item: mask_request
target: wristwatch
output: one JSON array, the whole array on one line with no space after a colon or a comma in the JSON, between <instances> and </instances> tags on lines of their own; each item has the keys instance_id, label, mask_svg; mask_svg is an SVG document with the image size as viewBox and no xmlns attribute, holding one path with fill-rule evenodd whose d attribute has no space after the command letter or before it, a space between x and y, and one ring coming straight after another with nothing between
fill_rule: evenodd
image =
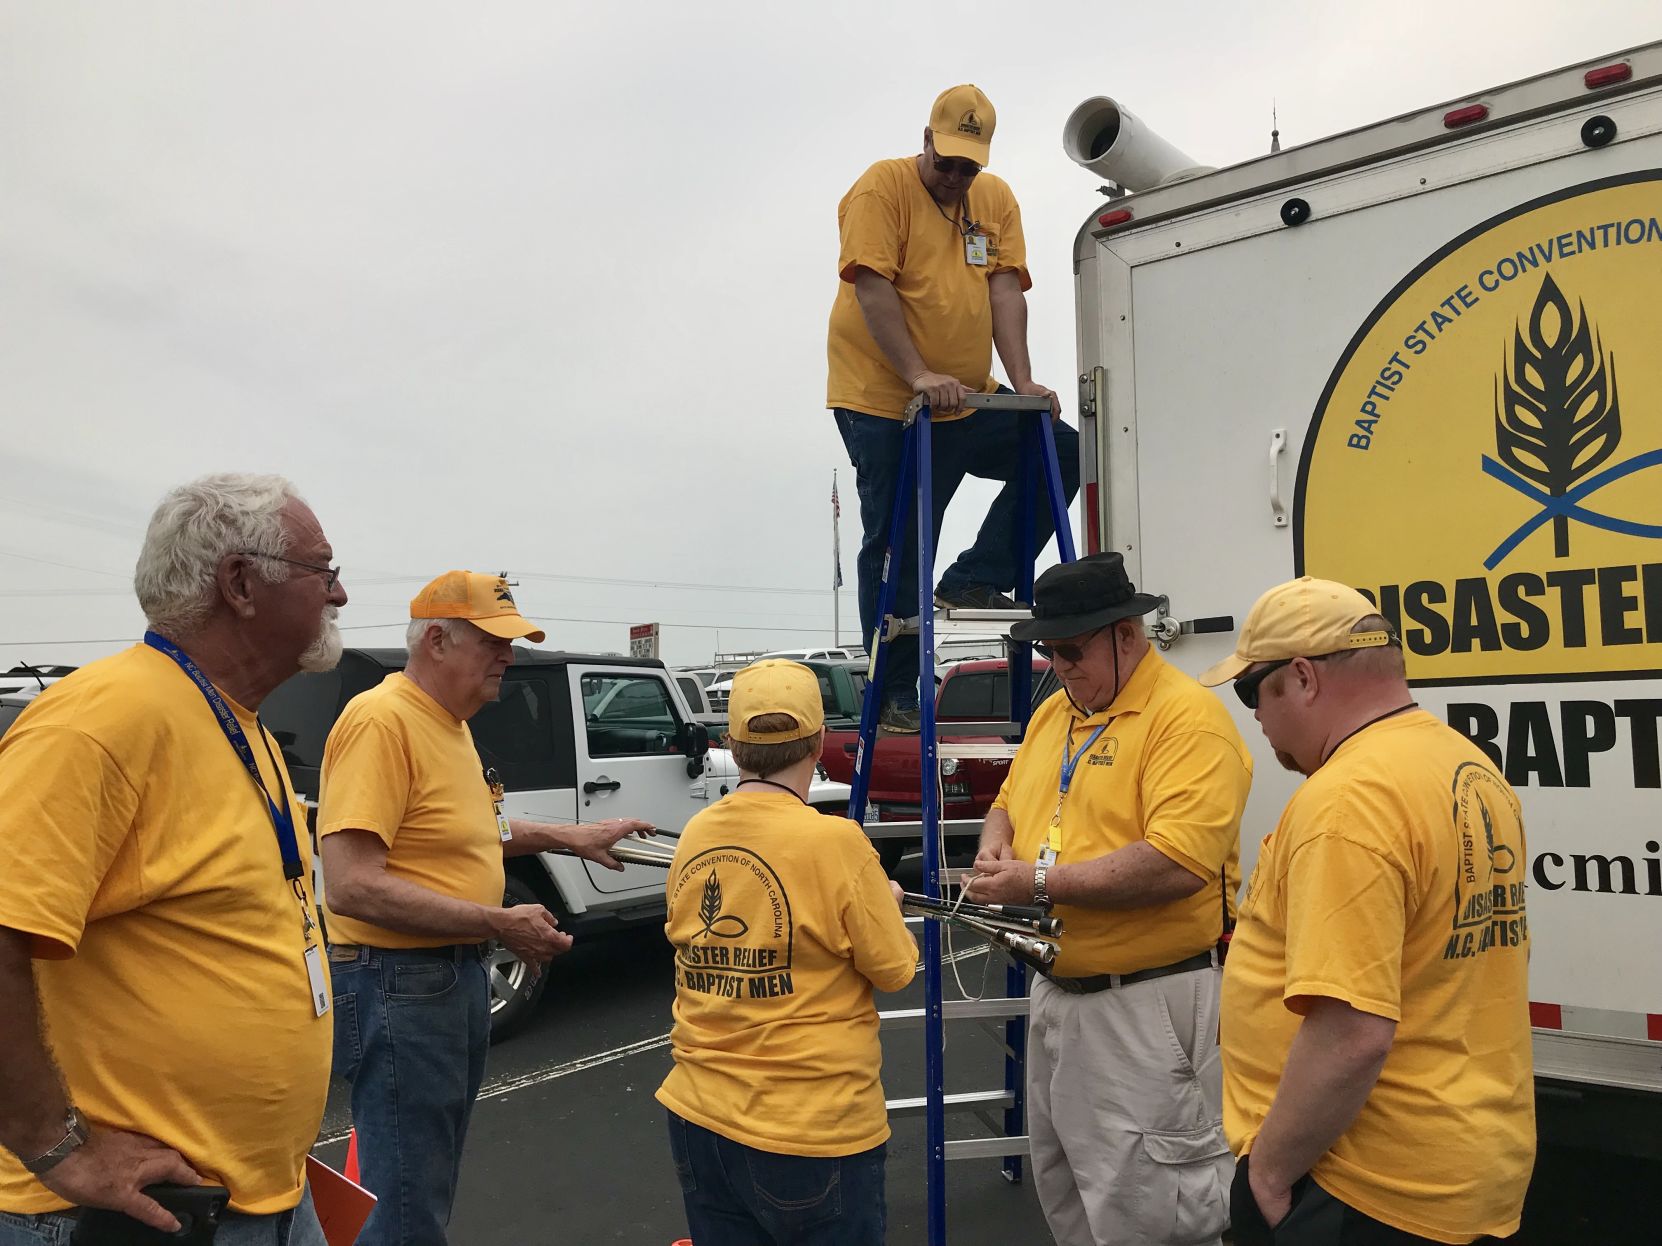
<instances>
[{"instance_id":1,"label":"wristwatch","mask_svg":"<svg viewBox=\"0 0 1662 1246\"><path fill-rule=\"evenodd\" d=\"M72 1152L87 1142L89 1136L73 1104L66 1108L64 1122L66 1132L64 1138L52 1148L34 1159L22 1161L24 1167L37 1177L48 1172L61 1162Z\"/></svg>"},{"instance_id":2,"label":"wristwatch","mask_svg":"<svg viewBox=\"0 0 1662 1246\"><path fill-rule=\"evenodd\" d=\"M1035 864L1033 879L1033 901L1035 905L1047 908L1051 907L1052 901L1047 886L1048 865L1041 862Z\"/></svg>"}]
</instances>

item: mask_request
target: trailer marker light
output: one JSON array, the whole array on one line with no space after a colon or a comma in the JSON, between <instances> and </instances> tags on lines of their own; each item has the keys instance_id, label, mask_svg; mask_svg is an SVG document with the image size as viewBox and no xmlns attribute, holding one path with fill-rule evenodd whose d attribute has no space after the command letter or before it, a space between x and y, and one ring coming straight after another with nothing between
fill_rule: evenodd
<instances>
[{"instance_id":1,"label":"trailer marker light","mask_svg":"<svg viewBox=\"0 0 1662 1246\"><path fill-rule=\"evenodd\" d=\"M1472 104L1446 113L1443 119L1445 127L1451 129L1483 120L1489 116L1489 109L1487 105L1481 104Z\"/></svg>"},{"instance_id":2,"label":"trailer marker light","mask_svg":"<svg viewBox=\"0 0 1662 1246\"><path fill-rule=\"evenodd\" d=\"M1629 63L1623 62L1588 71L1584 77L1585 86L1589 89L1596 89L1628 81L1632 78L1632 68Z\"/></svg>"},{"instance_id":3,"label":"trailer marker light","mask_svg":"<svg viewBox=\"0 0 1662 1246\"><path fill-rule=\"evenodd\" d=\"M1122 209L1114 211L1107 212L1100 215L1098 219L1099 228L1109 228L1122 224L1132 219L1132 214L1129 210Z\"/></svg>"}]
</instances>

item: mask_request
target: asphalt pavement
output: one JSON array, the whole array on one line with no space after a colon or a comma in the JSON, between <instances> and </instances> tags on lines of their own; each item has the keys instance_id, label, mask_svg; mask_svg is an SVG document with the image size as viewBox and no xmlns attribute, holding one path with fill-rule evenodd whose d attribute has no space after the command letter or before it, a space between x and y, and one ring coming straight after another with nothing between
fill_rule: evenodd
<instances>
[{"instance_id":1,"label":"asphalt pavement","mask_svg":"<svg viewBox=\"0 0 1662 1246\"><path fill-rule=\"evenodd\" d=\"M484 1091L475 1109L451 1232L452 1246L516 1246L618 1242L639 1246L668 1246L687 1233L664 1126L664 1112L652 1096L670 1067L671 953L657 925L620 934L589 938L555 963L539 1009L523 1032L493 1047ZM1580 1152L1545 1151L1538 1165L1520 1245L1528 1246L1623 1246L1662 1241L1662 1167ZM1030 1180L1015 1185L1003 1179L997 1158L948 1163L948 1241L957 1244L1035 1245L1050 1241ZM924 1131L921 1116L896 1120L887 1167L889 1240L897 1246L925 1241ZM1002 1055L991 1037L969 1022L948 1026L947 1091L993 1088L1002 1084ZM884 1084L890 1098L923 1094L923 1030L913 1028L884 1033ZM338 1168L344 1161L349 1115L344 1085L333 1087L318 1155ZM955 964L966 987L976 994L987 962L985 954L969 954ZM970 1115L948 1115L948 1137L985 1136L990 1132ZM878 997L882 1009L922 1004L922 974L905 993ZM989 976L989 994L1002 994L1003 958L998 957ZM947 971L947 996L957 993L952 974Z\"/></svg>"}]
</instances>

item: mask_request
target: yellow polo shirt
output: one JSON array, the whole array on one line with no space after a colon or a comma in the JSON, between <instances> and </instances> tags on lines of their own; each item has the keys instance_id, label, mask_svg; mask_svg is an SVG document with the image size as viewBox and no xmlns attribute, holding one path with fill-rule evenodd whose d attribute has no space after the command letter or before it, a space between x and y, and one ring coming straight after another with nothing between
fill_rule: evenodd
<instances>
[{"instance_id":1,"label":"yellow polo shirt","mask_svg":"<svg viewBox=\"0 0 1662 1246\"><path fill-rule=\"evenodd\" d=\"M875 1148L890 1135L880 1077L881 1055L873 990L898 991L914 977L918 953L871 843L857 823L809 809L791 793L747 787L694 816L680 838L668 880L666 935L675 949L674 1067L657 1093L658 1101L685 1119L749 1147L792 1156L844 1156Z\"/></svg>"},{"instance_id":2,"label":"yellow polo shirt","mask_svg":"<svg viewBox=\"0 0 1662 1246\"><path fill-rule=\"evenodd\" d=\"M1019 207L1007 184L985 171L971 182L962 211L938 204L923 186L913 157L880 161L869 168L839 202L839 285L830 318L827 406L898 419L913 397L909 378L898 376L867 327L853 284L857 268L869 269L894 283L912 342L930 370L956 377L972 391L993 392L998 386L990 377L993 344L988 279L995 272L1016 272L1024 291L1030 287ZM964 230L985 236L988 262L982 266L967 263Z\"/></svg>"},{"instance_id":3,"label":"yellow polo shirt","mask_svg":"<svg viewBox=\"0 0 1662 1246\"><path fill-rule=\"evenodd\" d=\"M1108 708L1081 719L1061 690L1037 710L994 806L1005 810L1013 824L1015 857L1034 862L1048 839L1061 865L1091 860L1141 841L1208 882L1195 895L1156 906L1109 910L1062 904L1055 911L1065 924L1054 972L1067 977L1134 972L1177 962L1214 946L1223 931L1226 904L1232 911L1239 882L1239 822L1251 782L1252 761L1230 717L1215 695L1149 650ZM1079 761L1066 798L1059 797L1063 740L1080 749L1099 725L1106 728ZM1050 826L1060 800L1060 827Z\"/></svg>"},{"instance_id":4,"label":"yellow polo shirt","mask_svg":"<svg viewBox=\"0 0 1662 1246\"><path fill-rule=\"evenodd\" d=\"M264 1215L292 1208L302 1196L305 1157L321 1126L331 1062L332 1016L317 1017L305 965L301 907L288 881L266 803L199 690L169 657L142 644L83 668L42 692L0 741L0 924L32 935L37 988L50 1048L76 1105L94 1125L149 1135L174 1148L209 1181L227 1186L238 1211ZM286 788L305 871L298 883L309 905L310 855L304 816L276 747L263 747L254 715L228 699L274 799ZM30 1214L62 1209L67 1203L28 1174L11 1154L0 1149L0 1210Z\"/></svg>"},{"instance_id":5,"label":"yellow polo shirt","mask_svg":"<svg viewBox=\"0 0 1662 1246\"><path fill-rule=\"evenodd\" d=\"M322 764L318 824L319 837L350 829L370 831L387 845L387 873L445 896L499 908L503 902L504 874L502 847L489 788L467 724L450 713L400 671L349 701L328 737ZM435 938L388 929L329 912L331 942L399 948L433 945Z\"/></svg>"},{"instance_id":6,"label":"yellow polo shirt","mask_svg":"<svg viewBox=\"0 0 1662 1246\"><path fill-rule=\"evenodd\" d=\"M1235 1153L1249 1153L1277 1090L1290 1045L1311 997L1339 998L1356 1009L1397 1021L1396 1037L1378 1082L1352 1125L1311 1170L1319 1186L1381 1222L1443 1243L1467 1243L1484 1234L1506 1237L1517 1229L1535 1154L1531 1037L1527 989L1526 850L1518 800L1479 748L1428 713L1416 710L1381 721L1345 741L1297 791L1262 848L1247 891L1225 971L1221 1004L1225 1131Z\"/></svg>"}]
</instances>

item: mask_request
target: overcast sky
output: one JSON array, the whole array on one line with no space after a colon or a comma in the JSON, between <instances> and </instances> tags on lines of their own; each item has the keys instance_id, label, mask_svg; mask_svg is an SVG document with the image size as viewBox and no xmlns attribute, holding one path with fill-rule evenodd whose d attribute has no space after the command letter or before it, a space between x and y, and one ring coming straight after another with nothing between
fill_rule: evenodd
<instances>
[{"instance_id":1,"label":"overcast sky","mask_svg":"<svg viewBox=\"0 0 1662 1246\"><path fill-rule=\"evenodd\" d=\"M1061 154L1062 121L1083 97L1109 93L1199 162L1223 166L1266 151L1273 99L1286 147L1662 36L1656 2L1076 3L518 3L0 0L0 660L86 662L142 631L129 579L148 513L171 484L213 470L276 471L292 477L317 512L344 568L349 644L397 644L413 591L449 567L511 572L525 613L547 619L550 646L626 650L628 623L661 621L667 660L693 664L716 651L806 645L831 639L829 485L841 468L845 640L854 640L855 484L824 401L826 320L836 281L836 201L871 161L916 153L933 96L960 80L980 84L998 110L992 164L1022 202L1032 276L1030 337L1035 373L1075 410L1071 243L1100 183ZM943 560L970 542L992 488L964 488L943 534Z\"/></svg>"}]
</instances>

